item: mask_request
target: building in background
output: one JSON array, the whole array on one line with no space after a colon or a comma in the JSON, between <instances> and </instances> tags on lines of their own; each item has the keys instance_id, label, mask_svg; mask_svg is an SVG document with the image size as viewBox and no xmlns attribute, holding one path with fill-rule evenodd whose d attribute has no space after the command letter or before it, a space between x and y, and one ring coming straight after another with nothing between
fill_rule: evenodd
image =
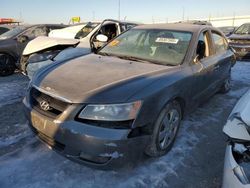
<instances>
[{"instance_id":1,"label":"building in background","mask_svg":"<svg viewBox=\"0 0 250 188\"><path fill-rule=\"evenodd\" d=\"M14 19L10 18L0 18L0 24L15 24L19 25L20 23L20 22Z\"/></svg>"},{"instance_id":2,"label":"building in background","mask_svg":"<svg viewBox=\"0 0 250 188\"><path fill-rule=\"evenodd\" d=\"M231 26L236 26L236 27L241 25L245 23L250 23L250 15L247 15L243 16L239 16L225 17L211 18L211 17L207 19L204 19L212 23L212 25L216 27Z\"/></svg>"}]
</instances>

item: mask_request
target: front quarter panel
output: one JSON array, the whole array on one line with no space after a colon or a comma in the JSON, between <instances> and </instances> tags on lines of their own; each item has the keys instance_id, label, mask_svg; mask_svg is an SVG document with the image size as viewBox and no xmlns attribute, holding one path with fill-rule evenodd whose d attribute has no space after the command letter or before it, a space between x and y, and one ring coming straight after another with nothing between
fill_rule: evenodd
<instances>
[{"instance_id":1,"label":"front quarter panel","mask_svg":"<svg viewBox=\"0 0 250 188\"><path fill-rule=\"evenodd\" d=\"M153 125L158 115L164 106L170 101L176 99L181 99L181 104L182 102L183 111L187 111L191 110L189 108L193 102L190 97L193 95L193 87L194 79L192 75L193 74L192 69L188 66L180 66L176 67L173 67L173 69L169 71L169 70L162 74L158 75L158 79L148 86L143 89L139 91L128 100L133 101L143 99L143 105L139 114L134 124L137 126L142 126L146 124L150 124Z\"/></svg>"}]
</instances>

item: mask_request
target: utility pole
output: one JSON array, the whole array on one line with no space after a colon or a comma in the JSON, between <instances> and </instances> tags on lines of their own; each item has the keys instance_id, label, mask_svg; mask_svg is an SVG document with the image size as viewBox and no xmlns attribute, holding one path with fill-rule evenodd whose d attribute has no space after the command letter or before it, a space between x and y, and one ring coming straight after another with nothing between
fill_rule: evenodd
<instances>
[{"instance_id":1,"label":"utility pole","mask_svg":"<svg viewBox=\"0 0 250 188\"><path fill-rule=\"evenodd\" d=\"M232 26L236 25L235 24L235 11L233 14L233 21Z\"/></svg>"},{"instance_id":2,"label":"utility pole","mask_svg":"<svg viewBox=\"0 0 250 188\"><path fill-rule=\"evenodd\" d=\"M19 18L19 22L23 22L22 11L20 9ZM18 25L19 25L19 24L18 23Z\"/></svg>"},{"instance_id":3,"label":"utility pole","mask_svg":"<svg viewBox=\"0 0 250 188\"><path fill-rule=\"evenodd\" d=\"M185 17L185 9L186 8L182 7L182 21L184 21Z\"/></svg>"},{"instance_id":4,"label":"utility pole","mask_svg":"<svg viewBox=\"0 0 250 188\"><path fill-rule=\"evenodd\" d=\"M120 0L118 0L118 20L120 20Z\"/></svg>"},{"instance_id":5,"label":"utility pole","mask_svg":"<svg viewBox=\"0 0 250 188\"><path fill-rule=\"evenodd\" d=\"M92 21L95 21L95 11L92 11Z\"/></svg>"}]
</instances>

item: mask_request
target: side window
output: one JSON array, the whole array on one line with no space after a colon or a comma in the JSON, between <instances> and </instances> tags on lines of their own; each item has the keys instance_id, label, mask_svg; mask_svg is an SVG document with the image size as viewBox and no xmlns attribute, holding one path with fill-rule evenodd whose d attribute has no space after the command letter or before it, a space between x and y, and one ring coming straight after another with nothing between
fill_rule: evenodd
<instances>
[{"instance_id":1,"label":"side window","mask_svg":"<svg viewBox=\"0 0 250 188\"><path fill-rule=\"evenodd\" d=\"M212 37L214 42L215 48L216 53L221 53L227 50L228 49L228 45L225 38L219 34L214 32L212 32Z\"/></svg>"},{"instance_id":2,"label":"side window","mask_svg":"<svg viewBox=\"0 0 250 188\"><path fill-rule=\"evenodd\" d=\"M120 24L121 30L121 32L123 32L132 28L136 26L135 24Z\"/></svg>"},{"instance_id":3,"label":"side window","mask_svg":"<svg viewBox=\"0 0 250 188\"><path fill-rule=\"evenodd\" d=\"M127 24L126 26L126 30L130 29L136 26L135 24Z\"/></svg>"},{"instance_id":4,"label":"side window","mask_svg":"<svg viewBox=\"0 0 250 188\"><path fill-rule=\"evenodd\" d=\"M109 23L104 25L103 25L98 33L99 34L103 34L107 36L108 37L108 41L112 39L117 36L118 33L117 26L115 23Z\"/></svg>"},{"instance_id":5,"label":"side window","mask_svg":"<svg viewBox=\"0 0 250 188\"><path fill-rule=\"evenodd\" d=\"M120 24L121 32L127 31L126 30L126 25L124 24Z\"/></svg>"},{"instance_id":6,"label":"side window","mask_svg":"<svg viewBox=\"0 0 250 188\"><path fill-rule=\"evenodd\" d=\"M25 35L29 38L32 39L39 36L47 36L48 34L48 30L45 26L43 27L35 27L31 28L24 33L22 34Z\"/></svg>"},{"instance_id":7,"label":"side window","mask_svg":"<svg viewBox=\"0 0 250 188\"><path fill-rule=\"evenodd\" d=\"M65 27L61 26L55 26L51 25L53 26L47 26L47 28L49 32L56 29L61 29Z\"/></svg>"},{"instance_id":8,"label":"side window","mask_svg":"<svg viewBox=\"0 0 250 188\"><path fill-rule=\"evenodd\" d=\"M199 60L200 60L207 57L211 55L210 49L209 46L210 42L209 41L209 35L208 31L204 31L206 32L201 33L198 40L198 44L196 52L197 52L197 55L199 55Z\"/></svg>"}]
</instances>

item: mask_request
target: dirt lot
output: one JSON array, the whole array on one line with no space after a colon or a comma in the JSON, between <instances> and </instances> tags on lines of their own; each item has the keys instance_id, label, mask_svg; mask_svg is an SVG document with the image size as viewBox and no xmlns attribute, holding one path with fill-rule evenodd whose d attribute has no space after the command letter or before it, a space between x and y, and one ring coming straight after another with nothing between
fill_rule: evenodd
<instances>
[{"instance_id":1,"label":"dirt lot","mask_svg":"<svg viewBox=\"0 0 250 188\"><path fill-rule=\"evenodd\" d=\"M142 161L137 167L111 171L103 171L89 168L72 162L50 150L33 136L28 127L24 117L21 102L28 84L28 79L23 76L18 74L8 77L0 78L0 187L33 187L54 187L52 188L72 187L144 187L220 187L222 178L224 155L226 137L222 134L222 128L230 112L237 101L247 90L250 86L250 62L238 62L232 71L232 90L227 94L218 94L201 106L194 112L184 119L176 142L173 148L166 156L159 158Z\"/></svg>"}]
</instances>

